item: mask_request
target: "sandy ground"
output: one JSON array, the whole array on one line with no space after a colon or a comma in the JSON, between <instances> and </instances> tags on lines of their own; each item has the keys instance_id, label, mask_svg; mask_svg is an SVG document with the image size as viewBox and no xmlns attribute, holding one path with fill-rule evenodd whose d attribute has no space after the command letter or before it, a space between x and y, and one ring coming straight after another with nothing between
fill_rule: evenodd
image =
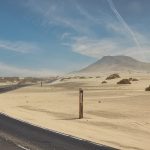
<instances>
[{"instance_id":1,"label":"sandy ground","mask_svg":"<svg viewBox=\"0 0 150 150\"><path fill-rule=\"evenodd\" d=\"M134 82L130 85L118 85L115 83L121 79L115 79L110 81L106 84L101 84L101 80L102 82L106 76L101 76L101 78L73 79L67 79L63 81L57 82L51 85L46 84L42 87L38 85L27 87L14 91L2 94L0 94L0 111L7 114L12 116L38 125L47 128L86 139L99 143L115 147L116 148L128 150L149 150L150 148L150 92L145 92L144 90L150 83L150 75L143 75L137 74L133 75L129 74L125 76L122 73L121 78L135 77L139 79L139 81ZM78 120L78 90L81 86L84 90L84 119Z\"/></svg>"}]
</instances>

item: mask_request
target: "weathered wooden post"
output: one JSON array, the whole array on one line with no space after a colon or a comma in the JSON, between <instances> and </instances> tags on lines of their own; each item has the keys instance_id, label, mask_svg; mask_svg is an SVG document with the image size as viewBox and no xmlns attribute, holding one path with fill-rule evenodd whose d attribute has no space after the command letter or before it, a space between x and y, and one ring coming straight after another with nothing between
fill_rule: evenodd
<instances>
[{"instance_id":1,"label":"weathered wooden post","mask_svg":"<svg viewBox=\"0 0 150 150\"><path fill-rule=\"evenodd\" d=\"M43 85L42 80L41 82L41 88Z\"/></svg>"},{"instance_id":2,"label":"weathered wooden post","mask_svg":"<svg viewBox=\"0 0 150 150\"><path fill-rule=\"evenodd\" d=\"M83 118L83 89L80 88L79 91L79 119Z\"/></svg>"}]
</instances>

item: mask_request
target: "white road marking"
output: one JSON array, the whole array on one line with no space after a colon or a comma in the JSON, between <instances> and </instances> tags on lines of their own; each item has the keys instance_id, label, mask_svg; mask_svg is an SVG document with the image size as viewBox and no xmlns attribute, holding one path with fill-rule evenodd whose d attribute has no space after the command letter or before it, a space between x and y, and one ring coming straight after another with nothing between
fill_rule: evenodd
<instances>
[{"instance_id":1,"label":"white road marking","mask_svg":"<svg viewBox=\"0 0 150 150\"><path fill-rule=\"evenodd\" d=\"M23 149L24 150L31 150L21 145L16 145L19 147Z\"/></svg>"}]
</instances>

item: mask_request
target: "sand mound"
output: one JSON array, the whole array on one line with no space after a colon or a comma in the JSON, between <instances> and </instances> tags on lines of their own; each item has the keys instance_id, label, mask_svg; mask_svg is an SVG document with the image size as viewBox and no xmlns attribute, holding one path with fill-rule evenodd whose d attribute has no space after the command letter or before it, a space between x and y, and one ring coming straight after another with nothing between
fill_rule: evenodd
<instances>
[{"instance_id":1,"label":"sand mound","mask_svg":"<svg viewBox=\"0 0 150 150\"><path fill-rule=\"evenodd\" d=\"M118 82L116 83L119 84L131 84L130 80L128 79L123 79Z\"/></svg>"}]
</instances>

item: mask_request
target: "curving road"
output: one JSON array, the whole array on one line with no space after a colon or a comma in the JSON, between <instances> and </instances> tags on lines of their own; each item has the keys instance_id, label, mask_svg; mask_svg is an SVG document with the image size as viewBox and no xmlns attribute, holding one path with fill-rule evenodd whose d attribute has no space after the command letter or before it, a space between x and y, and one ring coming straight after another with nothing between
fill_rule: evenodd
<instances>
[{"instance_id":1,"label":"curving road","mask_svg":"<svg viewBox=\"0 0 150 150\"><path fill-rule=\"evenodd\" d=\"M4 93L7 92L18 89L24 87L34 85L32 84L16 84L12 85L9 85L0 87L0 93Z\"/></svg>"},{"instance_id":2,"label":"curving road","mask_svg":"<svg viewBox=\"0 0 150 150\"><path fill-rule=\"evenodd\" d=\"M6 114L0 114L0 149L7 150L56 150L116 150L113 148L102 145L99 145L85 140L79 139L76 138L71 136L62 134L57 132L46 129L41 128L15 119L5 115Z\"/></svg>"}]
</instances>

